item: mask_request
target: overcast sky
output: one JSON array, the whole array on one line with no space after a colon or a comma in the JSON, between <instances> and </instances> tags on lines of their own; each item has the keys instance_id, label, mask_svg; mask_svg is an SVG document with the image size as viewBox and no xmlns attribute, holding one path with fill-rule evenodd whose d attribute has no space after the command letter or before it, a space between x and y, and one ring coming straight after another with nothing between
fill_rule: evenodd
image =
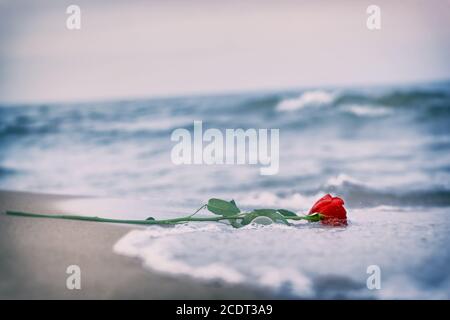
<instances>
[{"instance_id":1,"label":"overcast sky","mask_svg":"<svg viewBox=\"0 0 450 320\"><path fill-rule=\"evenodd\" d=\"M446 0L334 1L306 1L262 0L217 1L213 0L157 1L7 0L0 0L0 102L39 102L148 97L159 95L222 92L316 86L406 82L450 78L450 2ZM81 30L67 30L66 25L66 7L75 3L81 7ZM381 6L381 30L371 31L366 28L367 8L371 3Z\"/></svg>"}]
</instances>

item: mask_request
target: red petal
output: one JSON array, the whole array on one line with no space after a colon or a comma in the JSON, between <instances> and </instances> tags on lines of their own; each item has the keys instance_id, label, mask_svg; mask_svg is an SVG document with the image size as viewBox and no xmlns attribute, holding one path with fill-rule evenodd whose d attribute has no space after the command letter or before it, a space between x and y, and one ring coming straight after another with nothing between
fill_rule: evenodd
<instances>
[{"instance_id":1,"label":"red petal","mask_svg":"<svg viewBox=\"0 0 450 320\"><path fill-rule=\"evenodd\" d=\"M344 205L344 200L338 197L332 197L329 193L316 202L309 212L311 214L319 212L323 215L323 217L320 222L326 225L343 226L347 225L347 221L346 210L343 205Z\"/></svg>"},{"instance_id":2,"label":"red petal","mask_svg":"<svg viewBox=\"0 0 450 320\"><path fill-rule=\"evenodd\" d=\"M331 202L333 198L330 194L327 194L316 202L313 206L309 212L309 214L318 213L316 212L321 212L320 210Z\"/></svg>"},{"instance_id":3,"label":"red petal","mask_svg":"<svg viewBox=\"0 0 450 320\"><path fill-rule=\"evenodd\" d=\"M328 218L342 219L346 219L346 212L345 208L341 205L342 201L341 200L337 200L337 201L333 200L331 203L321 209L320 213Z\"/></svg>"},{"instance_id":4,"label":"red petal","mask_svg":"<svg viewBox=\"0 0 450 320\"><path fill-rule=\"evenodd\" d=\"M342 199L338 197L334 197L332 201L334 203L332 204L339 205L343 206L344 204L344 203L343 199Z\"/></svg>"}]
</instances>

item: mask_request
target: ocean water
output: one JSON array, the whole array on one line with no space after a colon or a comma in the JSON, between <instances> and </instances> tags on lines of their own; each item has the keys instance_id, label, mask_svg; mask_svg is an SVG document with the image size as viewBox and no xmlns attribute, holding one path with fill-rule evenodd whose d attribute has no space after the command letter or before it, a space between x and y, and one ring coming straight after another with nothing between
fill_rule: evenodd
<instances>
[{"instance_id":1,"label":"ocean water","mask_svg":"<svg viewBox=\"0 0 450 320\"><path fill-rule=\"evenodd\" d=\"M450 82L414 85L352 88L314 88L302 90L255 92L243 94L147 99L124 101L36 105L4 105L0 107L0 189L99 196L70 205L81 213L91 213L97 207L100 215L126 218L171 217L192 212L211 197L234 199L244 209L259 207L281 207L305 213L317 198L328 192L344 198L351 223L347 228L328 228L315 224L251 226L236 231L225 225L199 224L168 228L152 227L134 230L114 246L114 252L140 258L145 267L173 274L180 274L208 281L240 282L266 288L276 294L296 297L431 298L450 298L450 238ZM280 129L280 169L277 175L261 177L258 165L173 165L170 155L173 145L169 135L178 127L193 131L193 120L202 120L204 129L271 128ZM367 290L366 283L368 265L378 265L382 272L382 290Z\"/></svg>"}]
</instances>

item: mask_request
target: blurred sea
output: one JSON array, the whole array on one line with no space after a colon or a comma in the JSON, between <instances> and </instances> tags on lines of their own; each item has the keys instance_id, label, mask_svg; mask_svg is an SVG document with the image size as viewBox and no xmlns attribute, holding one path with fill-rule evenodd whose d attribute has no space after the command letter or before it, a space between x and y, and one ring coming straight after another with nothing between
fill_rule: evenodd
<instances>
[{"instance_id":1,"label":"blurred sea","mask_svg":"<svg viewBox=\"0 0 450 320\"><path fill-rule=\"evenodd\" d=\"M449 253L450 207L450 82L404 86L345 88L316 88L301 90L224 95L182 97L127 101L33 105L4 105L0 107L0 189L146 200L149 206L139 211L124 209L122 216L138 218L179 215L192 212L211 197L235 199L240 207L282 207L296 211L306 211L317 198L328 192L344 197L352 224L346 229L333 231L321 228L271 226L262 228L251 226L242 230L231 230L225 226L178 226L170 231L160 228L136 231L120 241L115 248L116 252L141 258L145 265L157 270L228 282L250 281L255 285L267 286L284 295L299 297L363 297L450 298ZM243 165L237 166L173 165L169 154L175 143L169 138L175 128L193 129L193 120L202 120L204 129L280 128L280 170L277 176L260 176L259 166ZM378 263L386 273L387 289L378 293L365 290L366 266Z\"/></svg>"},{"instance_id":2,"label":"blurred sea","mask_svg":"<svg viewBox=\"0 0 450 320\"><path fill-rule=\"evenodd\" d=\"M161 207L167 202L191 206L204 201L209 195L227 198L251 197L256 204L290 199L293 208L302 197L314 196L322 192L334 192L346 197L348 205L355 207L381 205L449 206L450 199L450 83L427 84L429 85L343 89L318 89L301 91L253 93L234 95L174 98L96 103L0 106L0 185L1 189L104 196L154 197L161 198ZM174 166L170 158L170 152L175 142L170 141L170 133L177 128L193 129L193 120L202 120L205 128L280 128L280 170L278 175L264 177L259 174L259 166L242 165L238 166Z\"/></svg>"}]
</instances>

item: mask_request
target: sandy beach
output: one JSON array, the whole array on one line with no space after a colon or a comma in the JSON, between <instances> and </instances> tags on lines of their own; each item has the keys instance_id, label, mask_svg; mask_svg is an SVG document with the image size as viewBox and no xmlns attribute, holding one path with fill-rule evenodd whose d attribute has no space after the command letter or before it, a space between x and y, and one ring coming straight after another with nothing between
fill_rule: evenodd
<instances>
[{"instance_id":1,"label":"sandy beach","mask_svg":"<svg viewBox=\"0 0 450 320\"><path fill-rule=\"evenodd\" d=\"M76 197L58 196L6 191L0 191L0 270L0 299L179 299L241 299L268 298L267 294L253 289L218 283L204 283L185 278L177 278L145 270L138 260L115 254L112 250L114 244L132 228L126 226L76 221L66 221L13 217L4 215L5 210L54 213L64 213L55 208L55 202L68 200ZM66 285L66 267L76 264L81 267L81 290L67 290Z\"/></svg>"}]
</instances>

